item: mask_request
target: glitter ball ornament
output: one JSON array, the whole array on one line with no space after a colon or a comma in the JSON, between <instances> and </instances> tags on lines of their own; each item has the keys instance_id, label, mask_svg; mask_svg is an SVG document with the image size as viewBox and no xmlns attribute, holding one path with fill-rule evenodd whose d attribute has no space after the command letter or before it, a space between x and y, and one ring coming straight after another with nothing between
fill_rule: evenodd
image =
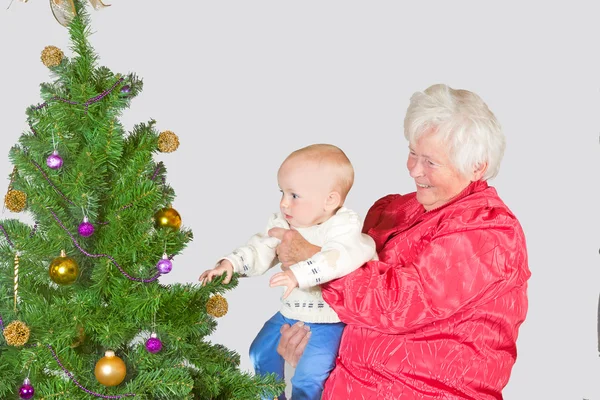
<instances>
[{"instance_id":1,"label":"glitter ball ornament","mask_svg":"<svg viewBox=\"0 0 600 400\"><path fill-rule=\"evenodd\" d=\"M124 379L126 375L126 366L122 359L116 356L114 352L109 350L105 352L105 356L96 363L94 372L95 376L99 383L106 386L115 386L120 384Z\"/></svg>"},{"instance_id":2,"label":"glitter ball ornament","mask_svg":"<svg viewBox=\"0 0 600 400\"><path fill-rule=\"evenodd\" d=\"M52 154L47 158L46 162L48 167L56 170L61 168L63 164L63 160L59 155L57 150L54 150Z\"/></svg>"},{"instance_id":3,"label":"glitter ball ornament","mask_svg":"<svg viewBox=\"0 0 600 400\"><path fill-rule=\"evenodd\" d=\"M64 53L60 49L54 46L46 46L43 50L41 54L41 59L44 65L48 67L54 67L59 66L63 59Z\"/></svg>"},{"instance_id":4,"label":"glitter ball ornament","mask_svg":"<svg viewBox=\"0 0 600 400\"><path fill-rule=\"evenodd\" d=\"M227 313L228 309L228 305L227 301L222 295L216 294L209 299L206 305L206 309L207 313L215 317L222 317Z\"/></svg>"},{"instance_id":5,"label":"glitter ball ornament","mask_svg":"<svg viewBox=\"0 0 600 400\"><path fill-rule=\"evenodd\" d=\"M153 354L157 353L161 350L163 345L162 344L161 340L158 338L156 333L152 333L150 337L146 342L145 344L147 351Z\"/></svg>"},{"instance_id":6,"label":"glitter ball ornament","mask_svg":"<svg viewBox=\"0 0 600 400\"><path fill-rule=\"evenodd\" d=\"M175 230L179 229L181 225L181 218L179 214L174 208L168 207L169 208L164 208L156 212L154 216L155 224L156 228L166 227L171 228Z\"/></svg>"},{"instance_id":7,"label":"glitter ball ornament","mask_svg":"<svg viewBox=\"0 0 600 400\"><path fill-rule=\"evenodd\" d=\"M77 278L79 273L78 266L77 262L72 258L66 256L64 251L62 249L60 257L55 258L50 264L49 269L49 273L51 280L60 285L68 285L73 283Z\"/></svg>"},{"instance_id":8,"label":"glitter ball ornament","mask_svg":"<svg viewBox=\"0 0 600 400\"><path fill-rule=\"evenodd\" d=\"M94 232L94 226L88 221L87 217L84 217L83 221L78 227L78 234L84 237L88 237L91 236Z\"/></svg>"},{"instance_id":9,"label":"glitter ball ornament","mask_svg":"<svg viewBox=\"0 0 600 400\"><path fill-rule=\"evenodd\" d=\"M19 397L22 399L32 399L35 393L34 387L33 386L28 378L26 378L23 383L19 390Z\"/></svg>"},{"instance_id":10,"label":"glitter ball ornament","mask_svg":"<svg viewBox=\"0 0 600 400\"><path fill-rule=\"evenodd\" d=\"M171 131L166 131L160 132L158 139L158 150L164 153L174 152L178 147L180 143L177 135Z\"/></svg>"},{"instance_id":11,"label":"glitter ball ornament","mask_svg":"<svg viewBox=\"0 0 600 400\"><path fill-rule=\"evenodd\" d=\"M3 333L7 344L13 346L18 347L22 346L28 342L30 334L30 330L26 324L22 322L17 320L12 322L5 327Z\"/></svg>"},{"instance_id":12,"label":"glitter ball ornament","mask_svg":"<svg viewBox=\"0 0 600 400\"><path fill-rule=\"evenodd\" d=\"M172 269L172 263L169 259L166 253L165 253L160 261L156 264L157 269L161 274L165 274L169 273Z\"/></svg>"},{"instance_id":13,"label":"glitter ball ornament","mask_svg":"<svg viewBox=\"0 0 600 400\"><path fill-rule=\"evenodd\" d=\"M6 207L12 212L18 213L24 210L26 206L27 195L23 192L18 190L11 189L6 194L4 203Z\"/></svg>"}]
</instances>

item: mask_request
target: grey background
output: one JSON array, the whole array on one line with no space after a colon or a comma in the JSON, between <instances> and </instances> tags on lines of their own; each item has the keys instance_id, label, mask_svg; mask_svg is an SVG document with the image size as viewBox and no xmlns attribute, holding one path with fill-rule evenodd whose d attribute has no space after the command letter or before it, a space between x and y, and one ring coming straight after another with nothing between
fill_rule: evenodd
<instances>
[{"instance_id":1,"label":"grey background","mask_svg":"<svg viewBox=\"0 0 600 400\"><path fill-rule=\"evenodd\" d=\"M171 129L179 135L182 147L175 153L158 155L168 168L168 180L178 193L174 205L196 237L163 282L192 282L220 256L234 248L264 226L268 213L277 210L279 195L276 180L277 166L291 150L315 142L330 142L342 147L356 166L356 182L346 204L363 214L376 199L388 193L415 190L405 168L407 145L402 134L402 122L410 94L438 82L480 94L503 124L508 144L500 174L492 183L520 220L527 236L531 270L529 315L518 337L518 359L505 392L505 399L600 399L600 365L596 348L596 308L600 289L598 185L600 167L598 54L600 31L593 2L570 2L568 8L542 3L498 4L471 1L404 4L397 2L316 1L294 2L272 1L117 1L108 9L92 12L93 32L91 42L100 55L100 63L119 73L135 72L144 79L145 89L121 119L127 128L155 117L159 130ZM38 84L50 79L38 56L45 45L56 45L70 55L66 30L55 22L46 1L32 0L25 4L15 0L9 10L0 10L1 154L6 154L26 127L25 108L40 101ZM279 289L268 288L268 276L243 281L239 287L227 294L230 310L210 339L241 353L243 369L251 369L246 350L265 320L278 310ZM12 167L5 156L0 162L0 174L8 177ZM7 210L2 218L14 217Z\"/></svg>"}]
</instances>

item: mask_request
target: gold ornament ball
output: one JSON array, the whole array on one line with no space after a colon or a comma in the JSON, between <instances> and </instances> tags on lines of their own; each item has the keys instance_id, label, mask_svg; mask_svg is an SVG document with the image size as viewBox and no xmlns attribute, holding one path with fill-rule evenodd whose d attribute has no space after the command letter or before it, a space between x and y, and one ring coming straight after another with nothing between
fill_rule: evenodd
<instances>
[{"instance_id":1,"label":"gold ornament ball","mask_svg":"<svg viewBox=\"0 0 600 400\"><path fill-rule=\"evenodd\" d=\"M96 363L95 370L95 376L99 383L106 386L115 386L120 384L124 379L126 375L126 366L123 360L117 356L113 351L106 351L105 356Z\"/></svg>"},{"instance_id":2,"label":"gold ornament ball","mask_svg":"<svg viewBox=\"0 0 600 400\"><path fill-rule=\"evenodd\" d=\"M19 347L22 346L28 342L30 334L30 330L24 322L18 321L13 321L4 328L3 334L5 338L8 345Z\"/></svg>"},{"instance_id":3,"label":"gold ornament ball","mask_svg":"<svg viewBox=\"0 0 600 400\"><path fill-rule=\"evenodd\" d=\"M26 206L27 195L23 192L18 190L14 190L10 189L5 197L4 203L6 207L12 212L18 213L24 210Z\"/></svg>"},{"instance_id":4,"label":"gold ornament ball","mask_svg":"<svg viewBox=\"0 0 600 400\"><path fill-rule=\"evenodd\" d=\"M178 137L174 132L168 130L160 133L158 139L158 150L164 153L169 153L174 151L178 148L180 143Z\"/></svg>"},{"instance_id":5,"label":"gold ornament ball","mask_svg":"<svg viewBox=\"0 0 600 400\"><path fill-rule=\"evenodd\" d=\"M227 314L228 309L228 305L227 301L222 295L216 294L209 299L206 305L206 309L207 313L215 317L221 317Z\"/></svg>"},{"instance_id":6,"label":"gold ornament ball","mask_svg":"<svg viewBox=\"0 0 600 400\"><path fill-rule=\"evenodd\" d=\"M78 265L74 259L69 257L65 257L64 252L61 252L61 256L54 259L51 263L49 267L49 274L51 279L56 283L60 285L69 285L73 283L77 279L79 272Z\"/></svg>"},{"instance_id":7,"label":"gold ornament ball","mask_svg":"<svg viewBox=\"0 0 600 400\"><path fill-rule=\"evenodd\" d=\"M159 228L166 227L171 228L175 230L179 229L181 225L181 218L179 213L174 209L170 207L161 209L154 214L155 227Z\"/></svg>"},{"instance_id":8,"label":"gold ornament ball","mask_svg":"<svg viewBox=\"0 0 600 400\"><path fill-rule=\"evenodd\" d=\"M44 65L48 67L55 67L59 65L62 61L64 54L60 49L54 46L46 46L43 50L41 54L41 59Z\"/></svg>"}]
</instances>

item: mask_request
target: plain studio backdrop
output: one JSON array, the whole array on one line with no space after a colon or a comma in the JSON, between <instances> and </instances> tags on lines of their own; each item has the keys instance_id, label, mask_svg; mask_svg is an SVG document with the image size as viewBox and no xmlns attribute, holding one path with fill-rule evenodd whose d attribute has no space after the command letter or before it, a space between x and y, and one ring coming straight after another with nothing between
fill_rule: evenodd
<instances>
[{"instance_id":1,"label":"plain studio backdrop","mask_svg":"<svg viewBox=\"0 0 600 400\"><path fill-rule=\"evenodd\" d=\"M571 2L567 8L521 2L516 6L469 1L453 2L423 2L407 5L396 2L315 1L295 2L273 1L115 1L110 8L91 12L93 36L89 37L103 64L116 73L134 72L144 80L144 89L120 119L130 131L134 124L156 118L158 130L174 130L182 144L175 153L156 155L168 168L167 179L178 195L173 205L182 215L183 224L193 229L195 239L174 261L174 271L162 278L162 282L195 282L202 271L265 226L269 214L278 210L279 193L275 175L281 161L292 150L316 142L333 143L344 149L355 166L356 180L346 204L364 215L372 203L385 194L411 192L415 189L405 167L408 146L403 136L403 119L411 94L438 82L479 93L499 119L507 136L507 148L499 176L490 182L519 219L526 233L530 263L529 311L518 340L518 358L504 393L506 399L600 399L600 362L597 349L596 314L600 288L599 257L600 103L599 66L600 30L593 2ZM71 56L67 31L54 20L47 1L34 0L24 3L15 0L9 10L0 10L1 153L6 155L27 127L25 109L40 102L39 83L50 81L49 70L40 62L40 53L46 45L55 45ZM268 288L269 275L242 280L238 288L226 293L230 310L209 339L241 353L241 369L251 370L247 349L264 322L278 309L282 288ZM12 167L6 156L0 163L6 186ZM3 218L32 219L5 211Z\"/></svg>"}]
</instances>

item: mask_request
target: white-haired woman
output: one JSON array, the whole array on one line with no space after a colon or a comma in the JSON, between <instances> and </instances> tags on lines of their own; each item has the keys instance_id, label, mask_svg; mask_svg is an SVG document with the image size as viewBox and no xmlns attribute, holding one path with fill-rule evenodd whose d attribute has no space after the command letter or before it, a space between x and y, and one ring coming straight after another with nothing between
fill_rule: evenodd
<instances>
[{"instance_id":1,"label":"white-haired woman","mask_svg":"<svg viewBox=\"0 0 600 400\"><path fill-rule=\"evenodd\" d=\"M335 368L326 383L322 399L500 399L516 358L516 342L519 328L527 313L527 281L530 276L524 234L518 221L487 181L498 173L506 141L496 118L479 96L466 90L455 90L445 85L434 85L422 92L413 94L405 119L405 136L409 143L408 170L416 185L416 192L403 195L388 195L375 202L366 216L364 229L376 242L379 260L369 262L353 273L322 286L323 297L346 323ZM284 268L311 257L319 249L304 241L296 232L274 229L270 234L283 240L277 250ZM304 326L284 326L278 350L292 365L296 363L310 337Z\"/></svg>"}]
</instances>

